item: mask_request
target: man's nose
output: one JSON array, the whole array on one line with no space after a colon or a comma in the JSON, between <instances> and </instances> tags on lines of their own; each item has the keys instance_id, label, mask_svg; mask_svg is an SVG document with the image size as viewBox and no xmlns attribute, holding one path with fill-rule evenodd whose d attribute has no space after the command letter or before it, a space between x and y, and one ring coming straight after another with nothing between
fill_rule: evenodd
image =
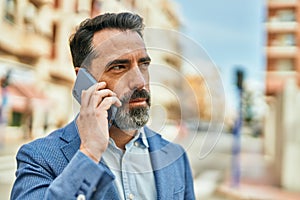
<instances>
[{"instance_id":1,"label":"man's nose","mask_svg":"<svg viewBox=\"0 0 300 200\"><path fill-rule=\"evenodd\" d=\"M145 77L144 77L142 72L141 71L138 66L133 67L130 71L130 81L129 85L130 89L134 90L136 89L140 89L144 88L144 87L146 83Z\"/></svg>"}]
</instances>

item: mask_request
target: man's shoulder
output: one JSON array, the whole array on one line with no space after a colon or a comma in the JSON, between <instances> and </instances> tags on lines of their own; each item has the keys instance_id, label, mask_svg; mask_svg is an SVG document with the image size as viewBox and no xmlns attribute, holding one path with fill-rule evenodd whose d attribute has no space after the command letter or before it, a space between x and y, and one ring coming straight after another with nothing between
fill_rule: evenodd
<instances>
[{"instance_id":1,"label":"man's shoulder","mask_svg":"<svg viewBox=\"0 0 300 200\"><path fill-rule=\"evenodd\" d=\"M19 150L30 151L33 155L36 151L36 153L44 154L53 153L60 150L60 148L64 146L66 143L70 142L73 138L77 137L77 133L73 129L74 124L71 124L74 122L72 122L63 127L56 130L55 130L48 135L43 137L38 138L28 143L23 145Z\"/></svg>"},{"instance_id":2,"label":"man's shoulder","mask_svg":"<svg viewBox=\"0 0 300 200\"><path fill-rule=\"evenodd\" d=\"M73 126L72 122L63 127L55 130L53 131L49 134L43 137L41 137L32 141L29 143L28 144L36 146L43 145L43 146L45 145L49 146L51 144L55 143L59 143L62 141L66 140L65 138L75 137L76 136L74 132L75 131L68 131L69 128L70 130L70 126Z\"/></svg>"},{"instance_id":3,"label":"man's shoulder","mask_svg":"<svg viewBox=\"0 0 300 200\"><path fill-rule=\"evenodd\" d=\"M65 153L63 149L70 144L71 144L70 148L75 149L77 148L78 144L77 144L79 139L76 138L77 133L70 129L71 123L64 127L56 130L44 137L36 139L26 144L22 145L20 149L18 150L17 159L19 162L30 163L39 166L39 165L57 175L61 173L68 161L67 161ZM75 140L69 139L73 137ZM68 136L72 134L74 136Z\"/></svg>"}]
</instances>

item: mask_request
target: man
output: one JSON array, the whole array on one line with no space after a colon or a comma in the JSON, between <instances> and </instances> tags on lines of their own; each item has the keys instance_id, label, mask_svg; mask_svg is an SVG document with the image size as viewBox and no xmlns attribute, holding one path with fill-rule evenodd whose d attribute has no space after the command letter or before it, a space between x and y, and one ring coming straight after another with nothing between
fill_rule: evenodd
<instances>
[{"instance_id":1,"label":"man","mask_svg":"<svg viewBox=\"0 0 300 200\"><path fill-rule=\"evenodd\" d=\"M165 200L182 199L194 199L193 182L191 172L186 154L180 146L168 142L145 126L149 118L150 97L148 68L151 60L146 50L142 35L143 25L142 18L137 15L129 13L121 13L117 14L105 14L82 22L74 35L70 38L70 47L76 73L83 66L99 82L82 92L80 112L74 121L46 137L32 142L21 147L17 156L18 167L15 181L11 196L12 199L101 199L107 200L114 199L161 199ZM112 105L118 107L112 126L108 127L107 112Z\"/></svg>"}]
</instances>

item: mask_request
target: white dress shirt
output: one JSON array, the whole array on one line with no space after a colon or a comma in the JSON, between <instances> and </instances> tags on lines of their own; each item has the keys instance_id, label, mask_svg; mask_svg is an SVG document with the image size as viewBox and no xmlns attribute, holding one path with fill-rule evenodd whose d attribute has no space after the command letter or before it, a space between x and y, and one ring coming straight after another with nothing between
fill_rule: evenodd
<instances>
[{"instance_id":1,"label":"white dress shirt","mask_svg":"<svg viewBox=\"0 0 300 200\"><path fill-rule=\"evenodd\" d=\"M120 199L125 200L131 200L135 199L142 200L151 200L156 199L156 193L155 180L150 158L149 149L148 143L143 129L142 127L135 136L130 142L125 145L125 151L117 147L113 139L111 137L109 140L109 144L107 150L103 153L102 157L104 161L116 177L114 182L119 193Z\"/></svg>"}]
</instances>

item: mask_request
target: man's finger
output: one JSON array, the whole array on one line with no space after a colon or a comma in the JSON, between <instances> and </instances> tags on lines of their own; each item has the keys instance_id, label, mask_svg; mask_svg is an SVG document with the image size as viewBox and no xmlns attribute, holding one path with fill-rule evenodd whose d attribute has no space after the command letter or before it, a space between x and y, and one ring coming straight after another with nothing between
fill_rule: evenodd
<instances>
[{"instance_id":1,"label":"man's finger","mask_svg":"<svg viewBox=\"0 0 300 200\"><path fill-rule=\"evenodd\" d=\"M112 97L105 97L99 105L98 108L101 109L107 110L113 105L114 105L118 107L120 107L122 104L120 100L115 96L110 96Z\"/></svg>"},{"instance_id":2,"label":"man's finger","mask_svg":"<svg viewBox=\"0 0 300 200\"><path fill-rule=\"evenodd\" d=\"M104 82L101 82L97 83L92 86L86 90L83 90L81 96L81 107L88 107L90 103L92 95L93 95L95 91L97 91L101 89L104 89L106 87L106 83Z\"/></svg>"},{"instance_id":3,"label":"man's finger","mask_svg":"<svg viewBox=\"0 0 300 200\"><path fill-rule=\"evenodd\" d=\"M94 96L90 98L93 98L93 106L94 108L98 107L98 106L102 101L105 97L116 96L116 94L110 90L108 89L101 89L101 90L94 92Z\"/></svg>"}]
</instances>

